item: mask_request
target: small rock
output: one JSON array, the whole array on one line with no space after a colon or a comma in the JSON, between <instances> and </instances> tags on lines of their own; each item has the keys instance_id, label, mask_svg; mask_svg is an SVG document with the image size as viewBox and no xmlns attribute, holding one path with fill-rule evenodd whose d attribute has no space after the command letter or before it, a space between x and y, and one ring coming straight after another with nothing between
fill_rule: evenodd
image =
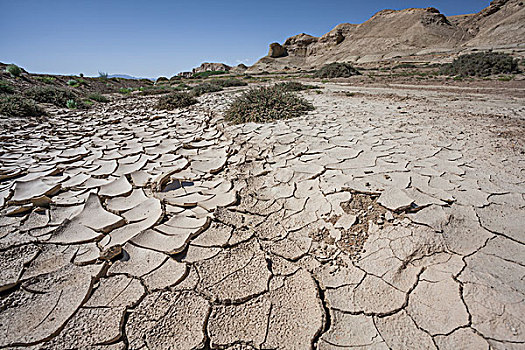
<instances>
[{"instance_id":1,"label":"small rock","mask_svg":"<svg viewBox=\"0 0 525 350\"><path fill-rule=\"evenodd\" d=\"M122 246L118 244L113 246L112 246L105 249L101 252L99 257L101 260L110 261L116 257L122 254Z\"/></svg>"},{"instance_id":2,"label":"small rock","mask_svg":"<svg viewBox=\"0 0 525 350\"><path fill-rule=\"evenodd\" d=\"M394 217L392 213L388 211L387 213L386 211L385 218L388 222L392 222L394 219Z\"/></svg>"}]
</instances>

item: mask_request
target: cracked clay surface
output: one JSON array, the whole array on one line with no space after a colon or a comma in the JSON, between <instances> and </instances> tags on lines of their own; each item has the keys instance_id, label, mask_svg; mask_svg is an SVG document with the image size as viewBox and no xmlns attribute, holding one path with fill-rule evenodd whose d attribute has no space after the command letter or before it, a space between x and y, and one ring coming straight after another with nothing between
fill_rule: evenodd
<instances>
[{"instance_id":1,"label":"cracked clay surface","mask_svg":"<svg viewBox=\"0 0 525 350\"><path fill-rule=\"evenodd\" d=\"M122 349L525 349L525 159L521 131L516 142L498 131L503 129L524 130L524 98L506 98L465 91L432 91L365 87L355 88L328 83L321 94L303 93L317 108L302 118L265 124L226 125L221 115L236 92L224 92L203 96L195 108L166 112L152 110L153 100L144 96L121 99L88 112L57 110L46 120L19 128L6 126L0 144L0 348L118 350ZM357 90L362 92L354 97L340 92Z\"/></svg>"}]
</instances>

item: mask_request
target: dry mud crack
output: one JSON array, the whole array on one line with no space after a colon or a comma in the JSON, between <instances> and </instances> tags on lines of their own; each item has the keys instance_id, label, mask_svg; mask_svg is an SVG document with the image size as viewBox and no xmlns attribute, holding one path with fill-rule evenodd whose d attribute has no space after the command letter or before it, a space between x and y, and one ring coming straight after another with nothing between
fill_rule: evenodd
<instances>
[{"instance_id":1,"label":"dry mud crack","mask_svg":"<svg viewBox=\"0 0 525 350\"><path fill-rule=\"evenodd\" d=\"M226 125L220 116L234 93L228 92L204 96L195 108L170 112L155 112L150 98L128 98L88 112L56 110L46 121L19 127L7 127L0 142L0 347L42 349L414 349L525 349L525 203L524 150L504 136L490 132L507 126L524 129L524 98L505 99L477 94L382 88L360 88L361 94L349 97L339 92L356 90L342 85L326 85L323 94L305 93L317 109L301 118L267 124ZM495 118L493 113L503 110L507 118ZM455 119L454 108L463 115Z\"/></svg>"}]
</instances>

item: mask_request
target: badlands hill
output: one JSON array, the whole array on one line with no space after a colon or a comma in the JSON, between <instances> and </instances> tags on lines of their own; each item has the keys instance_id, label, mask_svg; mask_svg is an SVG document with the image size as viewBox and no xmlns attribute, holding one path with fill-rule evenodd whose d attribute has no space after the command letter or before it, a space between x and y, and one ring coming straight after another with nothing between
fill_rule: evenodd
<instances>
[{"instance_id":1,"label":"badlands hill","mask_svg":"<svg viewBox=\"0 0 525 350\"><path fill-rule=\"evenodd\" d=\"M365 63L406 59L410 57L410 61L431 61L466 51L485 49L504 49L525 52L525 3L519 0L495 0L486 8L475 14L446 17L434 8L413 8L402 10L382 10L362 24L353 24L345 23L337 25L334 29L320 37L315 37L304 33L290 37L282 45L277 43L270 44L269 55L259 60L249 71L316 68L323 64L338 61L348 61L358 63Z\"/></svg>"}]
</instances>

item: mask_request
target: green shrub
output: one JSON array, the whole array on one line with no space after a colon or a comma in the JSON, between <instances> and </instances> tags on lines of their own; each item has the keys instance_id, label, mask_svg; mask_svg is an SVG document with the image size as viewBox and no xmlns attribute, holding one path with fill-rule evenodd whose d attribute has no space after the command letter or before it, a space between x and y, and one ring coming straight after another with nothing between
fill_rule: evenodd
<instances>
[{"instance_id":1,"label":"green shrub","mask_svg":"<svg viewBox=\"0 0 525 350\"><path fill-rule=\"evenodd\" d=\"M6 72L10 74L11 76L11 77L15 78L20 76L22 72L22 69L16 65L14 64L9 64L6 68Z\"/></svg>"},{"instance_id":2,"label":"green shrub","mask_svg":"<svg viewBox=\"0 0 525 350\"><path fill-rule=\"evenodd\" d=\"M226 71L204 71L206 72L201 72L193 74L193 77L202 78L208 78L209 76L227 74L228 72Z\"/></svg>"},{"instance_id":3,"label":"green shrub","mask_svg":"<svg viewBox=\"0 0 525 350\"><path fill-rule=\"evenodd\" d=\"M68 89L59 88L51 86L37 86L29 89L25 91L25 95L30 98L38 102L45 103L50 103L55 105L59 107L67 107L67 100L75 100L76 102L77 97L75 93Z\"/></svg>"},{"instance_id":4,"label":"green shrub","mask_svg":"<svg viewBox=\"0 0 525 350\"><path fill-rule=\"evenodd\" d=\"M246 86L249 84L245 82L235 78L229 78L227 79L216 79L212 81L212 84L214 84L224 88L227 87Z\"/></svg>"},{"instance_id":5,"label":"green shrub","mask_svg":"<svg viewBox=\"0 0 525 350\"><path fill-rule=\"evenodd\" d=\"M247 91L235 99L226 112L225 116L225 120L233 123L241 123L254 122L258 123L301 116L306 112L314 109L313 105L304 99L275 85L270 87L263 87Z\"/></svg>"},{"instance_id":6,"label":"green shrub","mask_svg":"<svg viewBox=\"0 0 525 350\"><path fill-rule=\"evenodd\" d=\"M172 93L162 96L158 99L155 108L159 109L168 110L172 110L178 108L182 108L190 106L197 103L198 101L187 93L179 92L172 92Z\"/></svg>"},{"instance_id":7,"label":"green shrub","mask_svg":"<svg viewBox=\"0 0 525 350\"><path fill-rule=\"evenodd\" d=\"M102 103L105 103L109 102L109 99L103 95L102 95L98 93L92 93L87 96L87 98L90 100Z\"/></svg>"},{"instance_id":8,"label":"green shrub","mask_svg":"<svg viewBox=\"0 0 525 350\"><path fill-rule=\"evenodd\" d=\"M55 77L45 76L34 76L34 78L47 84L51 84L55 82L56 78Z\"/></svg>"},{"instance_id":9,"label":"green shrub","mask_svg":"<svg viewBox=\"0 0 525 350\"><path fill-rule=\"evenodd\" d=\"M132 92L133 90L133 88L120 88L119 91L119 93L124 94L128 94Z\"/></svg>"},{"instance_id":10,"label":"green shrub","mask_svg":"<svg viewBox=\"0 0 525 350\"><path fill-rule=\"evenodd\" d=\"M73 99L71 99L66 102L66 104L67 108L72 109L77 109L77 102Z\"/></svg>"},{"instance_id":11,"label":"green shrub","mask_svg":"<svg viewBox=\"0 0 525 350\"><path fill-rule=\"evenodd\" d=\"M39 116L44 115L47 113L32 100L18 95L0 95L0 115L4 115L12 117L20 117Z\"/></svg>"},{"instance_id":12,"label":"green shrub","mask_svg":"<svg viewBox=\"0 0 525 350\"><path fill-rule=\"evenodd\" d=\"M67 85L74 87L75 87L79 86L79 82L77 80L71 79L67 81Z\"/></svg>"},{"instance_id":13,"label":"green shrub","mask_svg":"<svg viewBox=\"0 0 525 350\"><path fill-rule=\"evenodd\" d=\"M10 94L14 93L14 89L8 82L4 80L0 80L0 93L3 93Z\"/></svg>"},{"instance_id":14,"label":"green shrub","mask_svg":"<svg viewBox=\"0 0 525 350\"><path fill-rule=\"evenodd\" d=\"M286 91L302 91L312 89L319 89L319 87L311 85L306 85L299 82L284 82L282 83L276 84L276 86Z\"/></svg>"},{"instance_id":15,"label":"green shrub","mask_svg":"<svg viewBox=\"0 0 525 350\"><path fill-rule=\"evenodd\" d=\"M330 78L349 77L362 74L351 65L347 63L334 62L323 66L323 67L316 72L314 76L318 78Z\"/></svg>"},{"instance_id":16,"label":"green shrub","mask_svg":"<svg viewBox=\"0 0 525 350\"><path fill-rule=\"evenodd\" d=\"M213 83L202 83L195 86L191 88L191 94L194 96L200 96L206 93L222 91L222 87Z\"/></svg>"},{"instance_id":17,"label":"green shrub","mask_svg":"<svg viewBox=\"0 0 525 350\"><path fill-rule=\"evenodd\" d=\"M453 75L465 77L466 76L475 76L484 77L499 74L513 74L519 72L518 65L518 60L507 54L491 52L478 52L461 56L455 59L451 64L443 65L440 70L440 74L445 75Z\"/></svg>"},{"instance_id":18,"label":"green shrub","mask_svg":"<svg viewBox=\"0 0 525 350\"><path fill-rule=\"evenodd\" d=\"M99 74L99 78L104 79L102 80L108 79L108 74L109 73L100 71L98 72Z\"/></svg>"}]
</instances>

